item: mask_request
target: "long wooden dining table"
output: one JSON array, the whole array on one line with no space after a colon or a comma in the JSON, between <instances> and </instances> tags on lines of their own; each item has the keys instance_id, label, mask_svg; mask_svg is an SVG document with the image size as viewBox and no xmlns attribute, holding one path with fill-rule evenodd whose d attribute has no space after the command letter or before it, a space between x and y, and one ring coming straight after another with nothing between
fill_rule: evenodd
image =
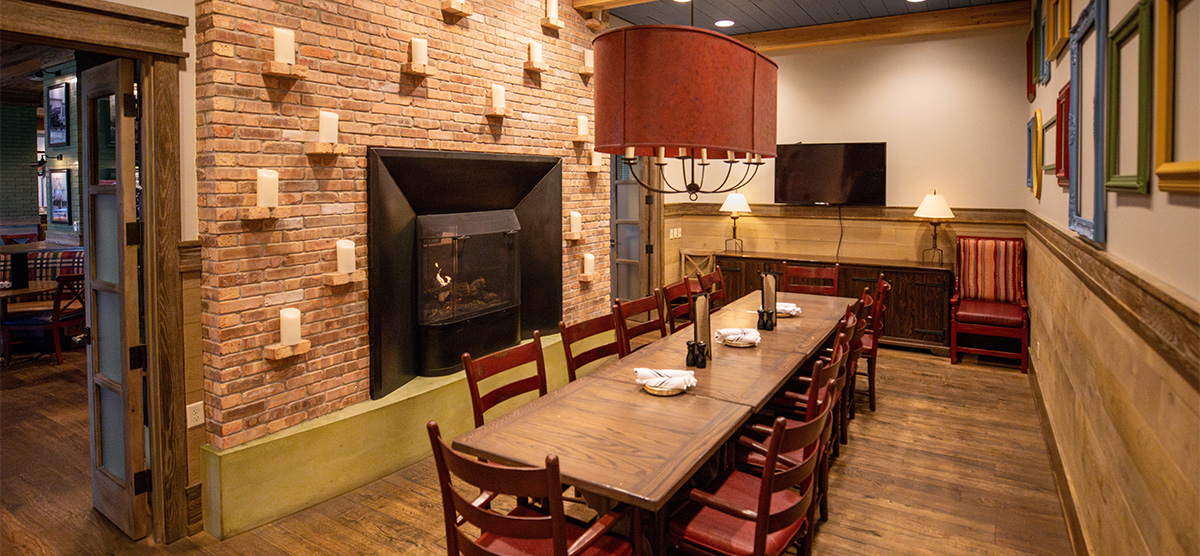
<instances>
[{"instance_id":1,"label":"long wooden dining table","mask_svg":"<svg viewBox=\"0 0 1200 556\"><path fill-rule=\"evenodd\" d=\"M853 299L799 294L779 293L779 301L796 303L803 310L799 316L779 319L774 331L761 331L762 341L757 347L739 348L716 344L705 369L694 369L698 385L670 398L651 395L635 382L635 368L685 369L686 343L694 337L691 326L652 343L624 358L613 361L571 383L455 438L453 448L500 464L542 466L548 453L558 456L563 481L582 491L657 513L802 364L820 349ZM755 328L760 300L757 291L724 307L711 315L711 328Z\"/></svg>"}]
</instances>

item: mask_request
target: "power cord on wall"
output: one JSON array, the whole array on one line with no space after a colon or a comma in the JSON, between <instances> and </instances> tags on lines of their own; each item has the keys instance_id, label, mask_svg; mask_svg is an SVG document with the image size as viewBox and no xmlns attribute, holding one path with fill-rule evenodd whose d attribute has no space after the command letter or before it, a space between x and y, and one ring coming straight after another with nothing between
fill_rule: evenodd
<instances>
[{"instance_id":1,"label":"power cord on wall","mask_svg":"<svg viewBox=\"0 0 1200 556\"><path fill-rule=\"evenodd\" d=\"M838 204L838 209L839 231L839 238L835 258L840 259L840 249L842 241L844 234L844 223L842 217L842 205Z\"/></svg>"}]
</instances>

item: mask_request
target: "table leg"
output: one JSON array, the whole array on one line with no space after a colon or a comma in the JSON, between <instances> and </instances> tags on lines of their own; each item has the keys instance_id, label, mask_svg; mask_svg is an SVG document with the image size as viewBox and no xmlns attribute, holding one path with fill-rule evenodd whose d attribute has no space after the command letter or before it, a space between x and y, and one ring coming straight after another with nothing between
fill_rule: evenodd
<instances>
[{"instance_id":1,"label":"table leg","mask_svg":"<svg viewBox=\"0 0 1200 556\"><path fill-rule=\"evenodd\" d=\"M28 253L14 253L10 255L10 280L12 289L25 289L29 287L29 278L28 257Z\"/></svg>"}]
</instances>

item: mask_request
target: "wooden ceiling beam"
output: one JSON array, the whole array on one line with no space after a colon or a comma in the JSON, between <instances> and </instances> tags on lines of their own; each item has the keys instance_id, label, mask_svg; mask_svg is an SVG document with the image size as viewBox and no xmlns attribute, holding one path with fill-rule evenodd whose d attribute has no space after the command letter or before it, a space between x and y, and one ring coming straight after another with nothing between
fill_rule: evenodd
<instances>
[{"instance_id":1,"label":"wooden ceiling beam","mask_svg":"<svg viewBox=\"0 0 1200 556\"><path fill-rule=\"evenodd\" d=\"M656 0L573 0L573 7L577 10L583 12L589 12L613 9L633 5L651 2Z\"/></svg>"},{"instance_id":2,"label":"wooden ceiling beam","mask_svg":"<svg viewBox=\"0 0 1200 556\"><path fill-rule=\"evenodd\" d=\"M762 52L814 46L857 42L871 40L906 37L991 28L1030 23L1031 11L1029 0L885 17L738 35L732 36Z\"/></svg>"}]
</instances>

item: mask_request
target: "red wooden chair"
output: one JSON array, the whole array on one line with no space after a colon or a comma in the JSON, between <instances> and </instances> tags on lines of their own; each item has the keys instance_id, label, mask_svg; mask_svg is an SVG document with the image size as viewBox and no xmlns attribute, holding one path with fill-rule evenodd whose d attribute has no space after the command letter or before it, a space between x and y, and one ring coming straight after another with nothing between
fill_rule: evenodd
<instances>
[{"instance_id":1,"label":"red wooden chair","mask_svg":"<svg viewBox=\"0 0 1200 556\"><path fill-rule=\"evenodd\" d=\"M872 412L876 410L876 365L879 343L879 338L883 336L885 313L889 296L892 286L884 279L884 275L880 274L876 285L875 298L871 311L867 333L862 337L862 357L867 361L867 373L869 392L869 407Z\"/></svg>"},{"instance_id":2,"label":"red wooden chair","mask_svg":"<svg viewBox=\"0 0 1200 556\"><path fill-rule=\"evenodd\" d=\"M85 283L83 274L61 274L56 278L57 284L51 308L47 310L20 312L8 316L0 325L4 336L2 345L7 346L11 343L10 333L19 330L39 330L49 332L53 338L57 362L62 364L62 351L61 340L63 333L69 330L82 329L85 317Z\"/></svg>"},{"instance_id":3,"label":"red wooden chair","mask_svg":"<svg viewBox=\"0 0 1200 556\"><path fill-rule=\"evenodd\" d=\"M0 241L2 241L4 245L12 245L28 243L34 243L39 241L39 233L33 232L34 233L10 234L0 235Z\"/></svg>"},{"instance_id":4,"label":"red wooden chair","mask_svg":"<svg viewBox=\"0 0 1200 556\"><path fill-rule=\"evenodd\" d=\"M839 264L830 267L826 266L785 265L782 282L778 287L779 291L797 293L802 293L833 296L837 296L838 284Z\"/></svg>"},{"instance_id":5,"label":"red wooden chair","mask_svg":"<svg viewBox=\"0 0 1200 556\"><path fill-rule=\"evenodd\" d=\"M566 358L568 377L569 381L575 381L579 371L583 366L606 357L619 354L620 350L615 318L613 312L605 315L586 320L569 326L560 321L559 326ZM600 340L591 340L587 345L591 347L577 346L575 344L606 333L611 333L611 341L596 343Z\"/></svg>"},{"instance_id":6,"label":"red wooden chair","mask_svg":"<svg viewBox=\"0 0 1200 556\"><path fill-rule=\"evenodd\" d=\"M1029 327L1028 308L1024 286L1024 243L1022 238L1001 238L957 236L956 292L951 299L951 363L958 363L961 352L1019 359L1022 372L1027 372ZM1019 352L1006 351L984 347L970 347L959 345L959 334L971 334L1020 340Z\"/></svg>"},{"instance_id":7,"label":"red wooden chair","mask_svg":"<svg viewBox=\"0 0 1200 556\"><path fill-rule=\"evenodd\" d=\"M447 551L450 556L541 554L559 556L625 556L635 553L631 542L610 533L613 527L632 512L622 505L598 518L587 529L565 518L559 464L556 455L546 455L545 467L533 468L504 466L477 460L455 451L442 440L436 421L429 421L427 428L433 450L443 504ZM545 508L539 510L519 501L511 511L504 513L493 508L498 495L543 500ZM455 482L480 489L480 495L469 499L454 487ZM633 538L640 536L638 522L633 519ZM478 537L464 525L479 530Z\"/></svg>"},{"instance_id":8,"label":"red wooden chair","mask_svg":"<svg viewBox=\"0 0 1200 556\"><path fill-rule=\"evenodd\" d=\"M735 469L729 471L707 488L692 488L688 495L689 501L671 519L667 529L673 545L690 553L738 556L778 556L800 541L800 554L810 555L814 516L813 501L817 483L815 474L822 450L822 440L832 403L824 403L815 418L806 422L790 421L782 416L775 419L765 442L759 443L744 436L738 439L739 447L762 454L762 467L758 474Z\"/></svg>"},{"instance_id":9,"label":"red wooden chair","mask_svg":"<svg viewBox=\"0 0 1200 556\"><path fill-rule=\"evenodd\" d=\"M672 333L691 325L691 318L693 298L689 281L686 277L681 281L664 287L662 291L669 326Z\"/></svg>"},{"instance_id":10,"label":"red wooden chair","mask_svg":"<svg viewBox=\"0 0 1200 556\"><path fill-rule=\"evenodd\" d=\"M857 380L857 366L864 352L863 338L869 329L868 318L875 302L869 293L869 287L865 287L861 297L847 309L849 315L852 311L854 318L855 326L847 331L849 336L846 369L846 383L847 387L843 389L843 408L845 415L845 419L853 419L855 415L854 398L854 386ZM848 428L842 428L840 440L843 445L848 442Z\"/></svg>"},{"instance_id":11,"label":"red wooden chair","mask_svg":"<svg viewBox=\"0 0 1200 556\"><path fill-rule=\"evenodd\" d=\"M645 345L650 342L642 342L635 349L634 340L646 334L658 333L660 338L668 335L661 309L661 292L657 287L652 295L632 301L625 301L617 300L614 306L614 312L618 333L618 341L620 349L620 356L624 357L636 349ZM645 321L631 321L632 318L640 315L645 315Z\"/></svg>"},{"instance_id":12,"label":"red wooden chair","mask_svg":"<svg viewBox=\"0 0 1200 556\"><path fill-rule=\"evenodd\" d=\"M539 331L535 331L532 341L499 351L474 360L469 353L463 353L462 358L469 388L476 427L484 425L484 415L488 410L505 401L519 395L537 390L539 396L545 395L547 391L546 373ZM495 384L494 379L486 384L492 389L481 394L481 382L497 375L518 376L525 373L513 370L530 363L536 363L536 375L515 379L510 379L502 384Z\"/></svg>"},{"instance_id":13,"label":"red wooden chair","mask_svg":"<svg viewBox=\"0 0 1200 556\"><path fill-rule=\"evenodd\" d=\"M699 275L698 280L701 291L705 291L709 292L710 313L719 309L729 302L727 290L720 267L716 265L711 273Z\"/></svg>"}]
</instances>

